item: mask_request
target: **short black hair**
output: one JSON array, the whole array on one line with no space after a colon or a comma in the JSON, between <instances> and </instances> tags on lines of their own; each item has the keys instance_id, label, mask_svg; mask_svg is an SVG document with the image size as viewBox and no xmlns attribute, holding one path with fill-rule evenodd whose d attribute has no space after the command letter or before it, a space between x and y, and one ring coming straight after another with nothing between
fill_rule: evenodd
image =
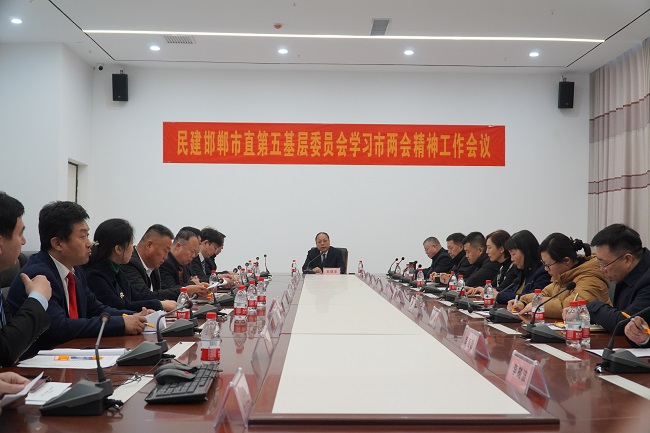
<instances>
[{"instance_id":1,"label":"short black hair","mask_svg":"<svg viewBox=\"0 0 650 433\"><path fill-rule=\"evenodd\" d=\"M39 213L39 222L38 226L41 248L42 251L48 251L51 247L51 239L56 237L62 240L68 240L72 231L74 224L85 221L89 216L84 208L80 205L76 203L68 201L55 201L45 205Z\"/></svg>"},{"instance_id":2,"label":"short black hair","mask_svg":"<svg viewBox=\"0 0 650 433\"><path fill-rule=\"evenodd\" d=\"M486 246L486 239L482 233L478 232L471 232L463 239L462 244L469 244L474 247L478 247L483 249L485 252Z\"/></svg>"},{"instance_id":3,"label":"short black hair","mask_svg":"<svg viewBox=\"0 0 650 433\"><path fill-rule=\"evenodd\" d=\"M574 261L577 260L577 251L584 250L586 256L591 256L591 250L590 246L579 239L573 239L561 233L552 233L541 243L539 249L540 253L545 252L556 262L564 260L565 256Z\"/></svg>"},{"instance_id":4,"label":"short black hair","mask_svg":"<svg viewBox=\"0 0 650 433\"><path fill-rule=\"evenodd\" d=\"M225 236L217 230L213 228L209 227L205 227L200 231L200 235L201 241L206 241L206 240L210 243L215 243L219 247L223 246Z\"/></svg>"},{"instance_id":5,"label":"short black hair","mask_svg":"<svg viewBox=\"0 0 650 433\"><path fill-rule=\"evenodd\" d=\"M172 231L164 225L158 224L154 224L148 228L141 238L140 243L148 240L154 235L162 237L169 237L170 239L174 239L174 235Z\"/></svg>"},{"instance_id":6,"label":"short black hair","mask_svg":"<svg viewBox=\"0 0 650 433\"><path fill-rule=\"evenodd\" d=\"M322 234L326 235L327 239L330 240L330 239L329 235L325 232L320 232L318 233L317 233L315 237L315 241L317 240L318 236Z\"/></svg>"},{"instance_id":7,"label":"short black hair","mask_svg":"<svg viewBox=\"0 0 650 433\"><path fill-rule=\"evenodd\" d=\"M607 226L596 234L591 241L591 245L595 247L606 245L614 255L621 255L626 253L630 253L639 258L643 255L643 250L642 242L639 233L624 224L617 223Z\"/></svg>"},{"instance_id":8,"label":"short black hair","mask_svg":"<svg viewBox=\"0 0 650 433\"><path fill-rule=\"evenodd\" d=\"M439 241L436 237L430 236L423 241L423 245L429 243L430 243L436 246L440 246L440 242Z\"/></svg>"},{"instance_id":9,"label":"short black hair","mask_svg":"<svg viewBox=\"0 0 650 433\"><path fill-rule=\"evenodd\" d=\"M200 238L200 230L198 234L194 231L184 227L178 232L173 240L175 242L182 241L180 240L188 241L193 238L196 237L196 238Z\"/></svg>"},{"instance_id":10,"label":"short black hair","mask_svg":"<svg viewBox=\"0 0 650 433\"><path fill-rule=\"evenodd\" d=\"M24 207L20 201L8 195L4 192L0 192L0 235L9 238L13 237L13 233L17 223L18 218L22 217L24 213Z\"/></svg>"},{"instance_id":11,"label":"short black hair","mask_svg":"<svg viewBox=\"0 0 650 433\"><path fill-rule=\"evenodd\" d=\"M198 237L201 238L201 230L192 226L184 226L186 227L182 227L179 231L189 231L193 233Z\"/></svg>"},{"instance_id":12,"label":"short black hair","mask_svg":"<svg viewBox=\"0 0 650 433\"><path fill-rule=\"evenodd\" d=\"M529 230L522 230L515 233L505 242L505 248L508 250L520 250L524 257L524 269L529 272L535 270L541 266L541 258L539 248L539 244L535 236Z\"/></svg>"},{"instance_id":13,"label":"short black hair","mask_svg":"<svg viewBox=\"0 0 650 433\"><path fill-rule=\"evenodd\" d=\"M465 235L461 233L457 232L449 235L446 239L447 242L453 242L458 245L463 245L463 241L465 237Z\"/></svg>"}]
</instances>

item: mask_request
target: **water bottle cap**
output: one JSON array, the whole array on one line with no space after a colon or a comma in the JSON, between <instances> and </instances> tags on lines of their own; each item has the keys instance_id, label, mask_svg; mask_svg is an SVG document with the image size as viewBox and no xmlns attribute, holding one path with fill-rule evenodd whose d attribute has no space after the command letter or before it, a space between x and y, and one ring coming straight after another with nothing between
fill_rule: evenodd
<instances>
[{"instance_id":1,"label":"water bottle cap","mask_svg":"<svg viewBox=\"0 0 650 433\"><path fill-rule=\"evenodd\" d=\"M245 286L243 285L239 285L238 288L238 290L244 290L245 288Z\"/></svg>"},{"instance_id":2,"label":"water bottle cap","mask_svg":"<svg viewBox=\"0 0 650 433\"><path fill-rule=\"evenodd\" d=\"M491 280L486 280L486 285L491 284Z\"/></svg>"},{"instance_id":3,"label":"water bottle cap","mask_svg":"<svg viewBox=\"0 0 650 433\"><path fill-rule=\"evenodd\" d=\"M258 277L258 281L264 281L264 278L262 277Z\"/></svg>"},{"instance_id":4,"label":"water bottle cap","mask_svg":"<svg viewBox=\"0 0 650 433\"><path fill-rule=\"evenodd\" d=\"M570 301L570 305L571 307L575 307L578 306L578 301Z\"/></svg>"},{"instance_id":5,"label":"water bottle cap","mask_svg":"<svg viewBox=\"0 0 650 433\"><path fill-rule=\"evenodd\" d=\"M463 278L463 274L459 274L459 278Z\"/></svg>"},{"instance_id":6,"label":"water bottle cap","mask_svg":"<svg viewBox=\"0 0 650 433\"><path fill-rule=\"evenodd\" d=\"M215 320L217 315L217 313L215 312L208 312L206 315L206 319L211 320Z\"/></svg>"},{"instance_id":7,"label":"water bottle cap","mask_svg":"<svg viewBox=\"0 0 650 433\"><path fill-rule=\"evenodd\" d=\"M537 293L541 293L541 291L543 290L538 288L534 290L534 293L539 294Z\"/></svg>"},{"instance_id":8,"label":"water bottle cap","mask_svg":"<svg viewBox=\"0 0 650 433\"><path fill-rule=\"evenodd\" d=\"M216 274L216 270L212 270L211 273L212 274Z\"/></svg>"},{"instance_id":9,"label":"water bottle cap","mask_svg":"<svg viewBox=\"0 0 650 433\"><path fill-rule=\"evenodd\" d=\"M185 287L181 287L180 291L183 292L187 292L187 288Z\"/></svg>"},{"instance_id":10,"label":"water bottle cap","mask_svg":"<svg viewBox=\"0 0 650 433\"><path fill-rule=\"evenodd\" d=\"M578 301L578 305L586 305L587 303L587 301L583 299L579 299Z\"/></svg>"}]
</instances>

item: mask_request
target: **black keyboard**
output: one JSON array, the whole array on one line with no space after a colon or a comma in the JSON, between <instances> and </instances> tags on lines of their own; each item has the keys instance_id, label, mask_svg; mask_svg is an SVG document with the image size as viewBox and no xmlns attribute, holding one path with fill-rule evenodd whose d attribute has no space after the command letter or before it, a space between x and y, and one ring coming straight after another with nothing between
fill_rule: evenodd
<instances>
[{"instance_id":1,"label":"black keyboard","mask_svg":"<svg viewBox=\"0 0 650 433\"><path fill-rule=\"evenodd\" d=\"M165 384L157 384L155 389L153 389L145 399L146 402L152 404L167 404L204 401L217 373L217 364L204 364L199 367L195 373L195 377L191 381Z\"/></svg>"}]
</instances>

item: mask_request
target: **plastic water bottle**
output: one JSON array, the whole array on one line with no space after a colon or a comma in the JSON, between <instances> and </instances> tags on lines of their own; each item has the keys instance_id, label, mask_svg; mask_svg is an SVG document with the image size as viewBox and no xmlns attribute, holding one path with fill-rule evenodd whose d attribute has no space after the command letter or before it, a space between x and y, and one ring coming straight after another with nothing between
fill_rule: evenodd
<instances>
[{"instance_id":1,"label":"plastic water bottle","mask_svg":"<svg viewBox=\"0 0 650 433\"><path fill-rule=\"evenodd\" d=\"M399 266L399 262L397 262L395 269L394 274L398 276L401 275L402 275L402 270L400 264Z\"/></svg>"},{"instance_id":2,"label":"plastic water bottle","mask_svg":"<svg viewBox=\"0 0 650 433\"><path fill-rule=\"evenodd\" d=\"M451 275L448 284L448 290L450 291L454 291L456 290L457 282L457 278L454 271L451 271Z\"/></svg>"},{"instance_id":3,"label":"plastic water bottle","mask_svg":"<svg viewBox=\"0 0 650 433\"><path fill-rule=\"evenodd\" d=\"M465 282L462 274L458 274L458 279L456 285L456 291L459 295L460 296L465 296Z\"/></svg>"},{"instance_id":4,"label":"plastic water bottle","mask_svg":"<svg viewBox=\"0 0 650 433\"><path fill-rule=\"evenodd\" d=\"M419 289L421 289L424 285L424 275L421 264L418 269L416 280L418 290Z\"/></svg>"},{"instance_id":5,"label":"plastic water bottle","mask_svg":"<svg viewBox=\"0 0 650 433\"><path fill-rule=\"evenodd\" d=\"M532 311L535 315L534 318L536 322L541 321L542 323L545 319L544 306L539 307L543 301L540 288L535 289L533 298L531 303L532 307Z\"/></svg>"},{"instance_id":6,"label":"plastic water bottle","mask_svg":"<svg viewBox=\"0 0 650 433\"><path fill-rule=\"evenodd\" d=\"M260 277L258 278L257 291L257 307L258 309L262 308L266 306L266 284L264 280L264 278Z\"/></svg>"},{"instance_id":7,"label":"plastic water bottle","mask_svg":"<svg viewBox=\"0 0 650 433\"><path fill-rule=\"evenodd\" d=\"M261 273L260 269L259 264L258 262L254 262L253 267L253 273L255 277L256 280L260 277Z\"/></svg>"},{"instance_id":8,"label":"plastic water bottle","mask_svg":"<svg viewBox=\"0 0 650 433\"><path fill-rule=\"evenodd\" d=\"M486 281L483 292L483 301L484 305L486 308L490 308L494 305L495 297L494 290L491 283L491 280L486 280Z\"/></svg>"},{"instance_id":9,"label":"plastic water bottle","mask_svg":"<svg viewBox=\"0 0 650 433\"><path fill-rule=\"evenodd\" d=\"M180 309L176 312L176 319L191 319L191 312L189 308L185 305L191 302L188 294L187 293L187 287L181 287L179 296L177 300L177 306L184 306L184 308Z\"/></svg>"},{"instance_id":10,"label":"plastic water bottle","mask_svg":"<svg viewBox=\"0 0 650 433\"><path fill-rule=\"evenodd\" d=\"M248 314L256 314L257 308L257 292L254 280L251 280L247 292L247 309Z\"/></svg>"},{"instance_id":11,"label":"plastic water bottle","mask_svg":"<svg viewBox=\"0 0 650 433\"><path fill-rule=\"evenodd\" d=\"M247 304L248 306L247 296L244 285L240 285L236 294L234 301L234 316L236 321L245 321L247 314Z\"/></svg>"},{"instance_id":12,"label":"plastic water bottle","mask_svg":"<svg viewBox=\"0 0 650 433\"><path fill-rule=\"evenodd\" d=\"M363 272L363 265L362 260L359 260L358 269L358 273L360 276Z\"/></svg>"},{"instance_id":13,"label":"plastic water bottle","mask_svg":"<svg viewBox=\"0 0 650 433\"><path fill-rule=\"evenodd\" d=\"M291 266L291 275L292 277L296 275L298 272L297 265L295 260L293 260Z\"/></svg>"},{"instance_id":14,"label":"plastic water bottle","mask_svg":"<svg viewBox=\"0 0 650 433\"><path fill-rule=\"evenodd\" d=\"M591 325L590 315L586 305L587 305L587 301L583 299L578 299L578 312L582 325L582 333L581 346L588 348L590 347L590 323Z\"/></svg>"},{"instance_id":15,"label":"plastic water bottle","mask_svg":"<svg viewBox=\"0 0 650 433\"><path fill-rule=\"evenodd\" d=\"M219 326L216 320L216 312L210 312L206 314L206 321L203 326L201 333L201 361L205 363L220 362L220 345Z\"/></svg>"},{"instance_id":16,"label":"plastic water bottle","mask_svg":"<svg viewBox=\"0 0 650 433\"><path fill-rule=\"evenodd\" d=\"M565 316L566 342L567 346L576 349L581 349L582 331L582 323L578 313L578 301L570 301L570 306Z\"/></svg>"}]
</instances>

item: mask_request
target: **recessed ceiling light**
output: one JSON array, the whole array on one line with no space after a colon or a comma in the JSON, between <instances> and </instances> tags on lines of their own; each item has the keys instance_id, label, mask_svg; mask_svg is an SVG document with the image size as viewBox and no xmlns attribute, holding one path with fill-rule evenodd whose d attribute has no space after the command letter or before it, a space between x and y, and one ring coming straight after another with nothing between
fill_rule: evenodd
<instances>
[{"instance_id":1,"label":"recessed ceiling light","mask_svg":"<svg viewBox=\"0 0 650 433\"><path fill-rule=\"evenodd\" d=\"M414 51L412 50L405 50L404 53L405 55L410 56L414 54Z\"/></svg>"},{"instance_id":2,"label":"recessed ceiling light","mask_svg":"<svg viewBox=\"0 0 650 433\"><path fill-rule=\"evenodd\" d=\"M284 48L280 49L278 51L279 54L287 54L288 52L288 50Z\"/></svg>"},{"instance_id":3,"label":"recessed ceiling light","mask_svg":"<svg viewBox=\"0 0 650 433\"><path fill-rule=\"evenodd\" d=\"M156 45L151 45L150 48L151 51L160 51L160 47Z\"/></svg>"},{"instance_id":4,"label":"recessed ceiling light","mask_svg":"<svg viewBox=\"0 0 650 433\"><path fill-rule=\"evenodd\" d=\"M529 54L530 57L537 57L539 56L539 52L535 51L531 52Z\"/></svg>"},{"instance_id":5,"label":"recessed ceiling light","mask_svg":"<svg viewBox=\"0 0 650 433\"><path fill-rule=\"evenodd\" d=\"M18 18L14 18L10 21L14 24L22 24L22 20Z\"/></svg>"}]
</instances>

